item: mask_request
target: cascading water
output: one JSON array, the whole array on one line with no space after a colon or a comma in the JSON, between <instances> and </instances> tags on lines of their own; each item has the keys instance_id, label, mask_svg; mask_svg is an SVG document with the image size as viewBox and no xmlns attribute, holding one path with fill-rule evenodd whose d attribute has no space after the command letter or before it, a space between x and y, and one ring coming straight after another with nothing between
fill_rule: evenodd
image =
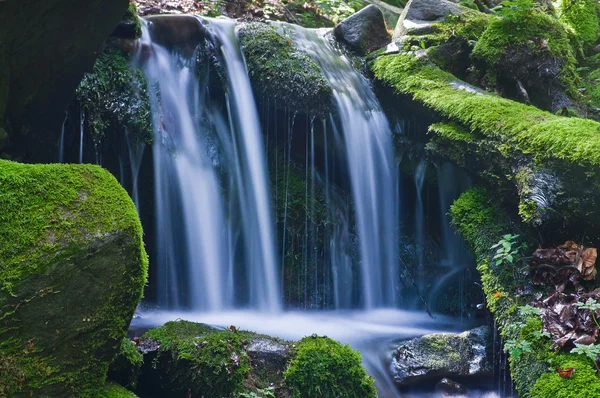
<instances>
[{"instance_id":1,"label":"cascading water","mask_svg":"<svg viewBox=\"0 0 600 398\"><path fill-rule=\"evenodd\" d=\"M136 62L142 66L153 92L152 105L155 134L154 156L156 200L157 245L159 277L159 302L168 308L185 307L196 310L213 311L229 308L240 301L235 292L245 288L246 307L274 311L280 309L280 300L265 163L259 123L243 59L234 32L234 21L204 21L198 19L199 30L207 29L219 44L228 79L227 115L223 116L211 105L206 88L209 83L196 74L196 53L185 55L176 51L171 52L152 41L152 22L145 23ZM239 279L235 274L238 235L243 238L244 252L242 262L246 268ZM235 278L235 290L232 285Z\"/></svg>"},{"instance_id":2,"label":"cascading water","mask_svg":"<svg viewBox=\"0 0 600 398\"><path fill-rule=\"evenodd\" d=\"M333 91L337 112L336 118L332 116L332 123L341 133L351 182L360 251L361 279L361 300L363 308L390 307L395 306L398 293L397 250L397 215L394 200L396 192L397 174L389 125L369 84L368 80L355 70L346 56L321 35L325 32L294 27L297 36L295 43L310 54L319 64ZM345 283L335 280L333 285L343 289ZM336 297L340 297L344 292L336 291ZM334 271L334 277L341 275Z\"/></svg>"}]
</instances>

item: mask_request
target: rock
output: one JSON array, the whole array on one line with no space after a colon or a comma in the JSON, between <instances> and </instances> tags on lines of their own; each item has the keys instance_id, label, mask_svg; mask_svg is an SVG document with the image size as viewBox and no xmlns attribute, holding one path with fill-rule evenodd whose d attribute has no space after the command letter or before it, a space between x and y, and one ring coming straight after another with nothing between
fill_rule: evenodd
<instances>
[{"instance_id":1,"label":"rock","mask_svg":"<svg viewBox=\"0 0 600 398\"><path fill-rule=\"evenodd\" d=\"M444 378L437 383L436 382L435 388L436 392L439 392L449 394L465 394L467 391L463 385L452 380L447 378Z\"/></svg>"},{"instance_id":2,"label":"rock","mask_svg":"<svg viewBox=\"0 0 600 398\"><path fill-rule=\"evenodd\" d=\"M443 20L446 15L451 14L457 15L467 11L465 7L447 0L410 0L405 7L403 12L399 18L393 34L393 40L397 40L408 33L421 35L426 34L431 32L432 22L439 22Z\"/></svg>"},{"instance_id":3,"label":"rock","mask_svg":"<svg viewBox=\"0 0 600 398\"><path fill-rule=\"evenodd\" d=\"M378 49L386 46L390 41L390 37L387 31L382 13L376 5L369 5L353 15L347 18L334 27L334 34L337 39L346 43L353 49L362 55L367 54Z\"/></svg>"},{"instance_id":4,"label":"rock","mask_svg":"<svg viewBox=\"0 0 600 398\"><path fill-rule=\"evenodd\" d=\"M4 95L1 81L11 81L6 96L6 112L1 112L4 105L0 105L0 122L10 135L10 152L13 157L39 161L55 161L58 142L65 111L84 72L90 70L103 43L117 25L128 6L128 0L94 0L85 2L76 0L52 0L44 1L25 0L21 1L0 1L0 57L8 62L0 62L0 103Z\"/></svg>"},{"instance_id":5,"label":"rock","mask_svg":"<svg viewBox=\"0 0 600 398\"><path fill-rule=\"evenodd\" d=\"M478 328L458 334L446 333L438 333L427 335L400 343L393 353L389 367L390 373L394 378L397 385L402 386L429 381L445 377L470 376L481 376L489 374L491 370L487 349L489 344L490 330L486 325Z\"/></svg>"},{"instance_id":6,"label":"rock","mask_svg":"<svg viewBox=\"0 0 600 398\"><path fill-rule=\"evenodd\" d=\"M126 192L109 173L97 166L89 165L28 165L0 160L0 297L0 390L9 396L67 397L91 395L90 391L103 387L107 369L125 335L146 282L147 260L142 241L142 231L135 207Z\"/></svg>"},{"instance_id":7,"label":"rock","mask_svg":"<svg viewBox=\"0 0 600 398\"><path fill-rule=\"evenodd\" d=\"M124 338L121 343L119 351L109 367L108 378L113 381L132 390L136 389L139 376L141 372L141 368L144 362L142 353L138 349L136 343L126 338Z\"/></svg>"},{"instance_id":8,"label":"rock","mask_svg":"<svg viewBox=\"0 0 600 398\"><path fill-rule=\"evenodd\" d=\"M241 45L244 53L249 75L258 102L262 97L276 100L277 105L285 109L292 109L306 114L323 116L328 114L332 107L332 91L318 63L305 52L295 45L292 36L275 25L259 22L248 22L238 25L238 31Z\"/></svg>"}]
</instances>

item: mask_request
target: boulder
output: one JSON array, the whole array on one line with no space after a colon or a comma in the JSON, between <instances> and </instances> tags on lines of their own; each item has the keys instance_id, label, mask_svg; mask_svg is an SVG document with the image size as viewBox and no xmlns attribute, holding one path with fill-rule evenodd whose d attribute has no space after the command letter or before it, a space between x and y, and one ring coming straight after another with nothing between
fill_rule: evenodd
<instances>
[{"instance_id":1,"label":"boulder","mask_svg":"<svg viewBox=\"0 0 600 398\"><path fill-rule=\"evenodd\" d=\"M397 385L402 386L437 380L447 377L483 376L491 373L491 362L488 354L491 332L489 327L483 326L478 328L458 334L448 333L437 333L428 335L402 342L394 349L389 366L389 370Z\"/></svg>"},{"instance_id":2,"label":"boulder","mask_svg":"<svg viewBox=\"0 0 600 398\"><path fill-rule=\"evenodd\" d=\"M460 5L447 0L410 0L405 7L403 12L399 18L393 34L393 40L397 40L408 33L420 35L430 33L432 29L432 23L439 22L443 20L445 16L452 14L457 15L466 12L468 9Z\"/></svg>"},{"instance_id":3,"label":"boulder","mask_svg":"<svg viewBox=\"0 0 600 398\"><path fill-rule=\"evenodd\" d=\"M116 27L129 4L128 0L50 0L41 2L33 0L0 1L0 91L0 126L6 129L10 137L10 152L14 158L39 161L54 161L58 142L65 111L83 74L91 69L104 41ZM4 89L2 81L10 81L10 85ZM3 113L4 101L7 107Z\"/></svg>"},{"instance_id":4,"label":"boulder","mask_svg":"<svg viewBox=\"0 0 600 398\"><path fill-rule=\"evenodd\" d=\"M334 34L338 40L346 43L354 50L360 54L364 55L386 46L390 41L390 37L387 31L383 15L379 8L374 5L369 5L358 12L339 23L334 29Z\"/></svg>"},{"instance_id":5,"label":"boulder","mask_svg":"<svg viewBox=\"0 0 600 398\"><path fill-rule=\"evenodd\" d=\"M0 394L11 396L70 397L98 396L93 391L103 387L108 367L125 335L146 282L147 258L143 245L141 225L132 201L113 176L98 166L86 165L26 165L0 160Z\"/></svg>"},{"instance_id":6,"label":"boulder","mask_svg":"<svg viewBox=\"0 0 600 398\"><path fill-rule=\"evenodd\" d=\"M241 24L237 27L248 70L249 77L258 101L264 98L275 99L278 107L302 112L306 114L324 116L330 112L332 107L332 91L318 63L306 52L295 45L293 36L276 25L259 22L247 22Z\"/></svg>"}]
</instances>

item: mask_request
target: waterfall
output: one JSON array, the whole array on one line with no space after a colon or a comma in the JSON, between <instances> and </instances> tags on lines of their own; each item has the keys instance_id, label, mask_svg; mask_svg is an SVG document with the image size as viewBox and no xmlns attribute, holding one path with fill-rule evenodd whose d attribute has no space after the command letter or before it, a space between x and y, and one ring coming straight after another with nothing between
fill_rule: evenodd
<instances>
[{"instance_id":1,"label":"waterfall","mask_svg":"<svg viewBox=\"0 0 600 398\"><path fill-rule=\"evenodd\" d=\"M425 231L424 208L422 195L423 187L427 165L424 160L420 160L417 165L414 171L413 176L416 192L415 225L415 251L417 263L417 271L420 275L423 272L425 251ZM418 286L421 288L424 286Z\"/></svg>"},{"instance_id":2,"label":"waterfall","mask_svg":"<svg viewBox=\"0 0 600 398\"><path fill-rule=\"evenodd\" d=\"M156 247L158 266L158 302L168 308L182 307L205 311L216 311L240 305L263 310L275 311L281 307L264 153L258 117L244 62L235 34L233 21L197 19L198 31L206 30L219 45L219 53L227 71L227 111L225 115L210 101L207 77L197 71L196 55L163 47L153 40L152 22L145 22L136 61L146 75L150 86L155 142L153 147L155 178L155 195L157 238ZM243 245L243 258L237 259L238 245ZM235 269L240 263L243 270Z\"/></svg>"},{"instance_id":3,"label":"waterfall","mask_svg":"<svg viewBox=\"0 0 600 398\"><path fill-rule=\"evenodd\" d=\"M324 30L317 31L294 27L298 37L295 42L312 56L319 64L333 91L337 113L336 117L332 117L333 122L342 133L349 172L360 248L361 286L361 302L363 307L370 308L392 306L396 304L398 281L396 240L398 229L396 207L394 201L398 179L389 124L366 78L355 70L346 56L323 37Z\"/></svg>"},{"instance_id":4,"label":"waterfall","mask_svg":"<svg viewBox=\"0 0 600 398\"><path fill-rule=\"evenodd\" d=\"M85 114L83 109L81 109L80 112L80 137L79 158L79 163L83 163L83 154L84 136L84 132Z\"/></svg>"},{"instance_id":5,"label":"waterfall","mask_svg":"<svg viewBox=\"0 0 600 398\"><path fill-rule=\"evenodd\" d=\"M65 137L65 128L68 118L68 112L65 112L65 118L63 121L61 129L61 133L59 141L59 151L58 162L60 163L64 163L64 153L65 141L64 143Z\"/></svg>"}]
</instances>

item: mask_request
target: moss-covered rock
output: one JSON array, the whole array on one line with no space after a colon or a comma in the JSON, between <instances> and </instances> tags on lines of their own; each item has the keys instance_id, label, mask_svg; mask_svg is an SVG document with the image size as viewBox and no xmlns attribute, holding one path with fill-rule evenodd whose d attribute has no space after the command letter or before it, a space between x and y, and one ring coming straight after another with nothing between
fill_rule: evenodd
<instances>
[{"instance_id":1,"label":"moss-covered rock","mask_svg":"<svg viewBox=\"0 0 600 398\"><path fill-rule=\"evenodd\" d=\"M559 10L560 18L573 28L584 49L593 45L597 42L600 27L599 10L599 3L595 0L561 0L559 3Z\"/></svg>"},{"instance_id":2,"label":"moss-covered rock","mask_svg":"<svg viewBox=\"0 0 600 398\"><path fill-rule=\"evenodd\" d=\"M125 387L133 391L135 391L142 366L144 362L143 356L137 349L135 343L127 338L123 338L117 354L110 365L108 373L108 378Z\"/></svg>"},{"instance_id":3,"label":"moss-covered rock","mask_svg":"<svg viewBox=\"0 0 600 398\"><path fill-rule=\"evenodd\" d=\"M107 383L105 387L95 391L93 396L96 398L138 398L135 394L123 387L117 384Z\"/></svg>"},{"instance_id":4,"label":"moss-covered rock","mask_svg":"<svg viewBox=\"0 0 600 398\"><path fill-rule=\"evenodd\" d=\"M140 391L161 391L172 397L228 397L242 390L245 378L250 369L250 360L244 349L246 344L244 334L229 330L217 330L206 325L183 321L175 321L151 330L142 336L145 345L152 345L152 341L158 343L158 349L146 351L145 363L140 383Z\"/></svg>"},{"instance_id":5,"label":"moss-covered rock","mask_svg":"<svg viewBox=\"0 0 600 398\"><path fill-rule=\"evenodd\" d=\"M142 231L135 207L125 191L109 173L96 166L86 165L26 165L0 160L0 382L3 392L11 396L94 396L90 391L101 387L104 383L107 370L125 334L146 282L147 260L142 241Z\"/></svg>"},{"instance_id":6,"label":"moss-covered rock","mask_svg":"<svg viewBox=\"0 0 600 398\"><path fill-rule=\"evenodd\" d=\"M394 351L390 365L390 372L393 376L396 383L400 386L427 382L434 383L445 377L461 377L470 376L481 377L491 373L491 361L488 357L491 334L489 327L481 327L460 334L446 333L437 333L427 335L400 343Z\"/></svg>"},{"instance_id":7,"label":"moss-covered rock","mask_svg":"<svg viewBox=\"0 0 600 398\"><path fill-rule=\"evenodd\" d=\"M91 73L85 74L76 92L76 97L80 107L85 113L85 119L95 143L100 143L110 134L130 135L134 143L152 143L153 135L149 97L146 79L141 70L133 68L126 57L108 42L97 60Z\"/></svg>"},{"instance_id":8,"label":"moss-covered rock","mask_svg":"<svg viewBox=\"0 0 600 398\"><path fill-rule=\"evenodd\" d=\"M320 397L333 397L366 398L377 397L377 391L374 386L373 379L367 375L361 364L361 357L350 346L341 344L326 337L310 336L301 340L297 346L295 355L285 372L285 382L291 388L293 397L297 398Z\"/></svg>"},{"instance_id":9,"label":"moss-covered rock","mask_svg":"<svg viewBox=\"0 0 600 398\"><path fill-rule=\"evenodd\" d=\"M250 79L256 94L274 100L279 108L303 112L310 115L327 115L332 107L332 89L328 84L318 63L293 43L292 35L276 25L258 22L248 22L240 25L238 30L241 44L245 57Z\"/></svg>"},{"instance_id":10,"label":"moss-covered rock","mask_svg":"<svg viewBox=\"0 0 600 398\"><path fill-rule=\"evenodd\" d=\"M122 17L120 22L112 33L111 36L130 39L136 39L142 36L142 32L141 23L139 18L137 14L137 8L135 2L130 2L128 9Z\"/></svg>"}]
</instances>

